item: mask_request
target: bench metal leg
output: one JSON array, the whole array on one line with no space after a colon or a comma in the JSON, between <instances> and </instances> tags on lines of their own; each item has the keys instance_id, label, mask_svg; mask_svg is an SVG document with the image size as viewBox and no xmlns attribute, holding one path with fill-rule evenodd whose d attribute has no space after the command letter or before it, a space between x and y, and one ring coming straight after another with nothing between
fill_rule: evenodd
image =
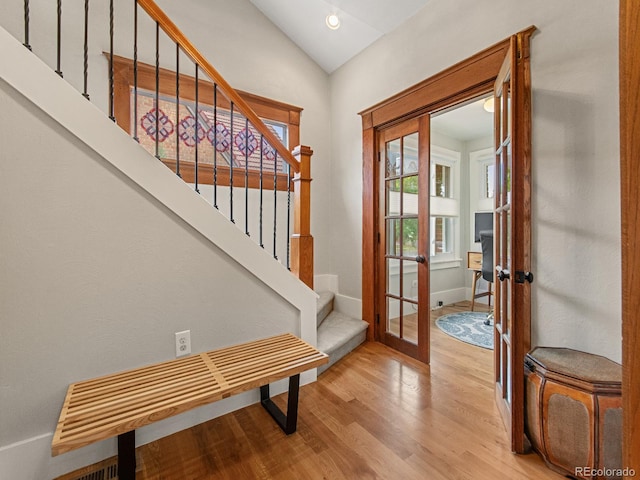
<instances>
[{"instance_id":1,"label":"bench metal leg","mask_svg":"<svg viewBox=\"0 0 640 480\"><path fill-rule=\"evenodd\" d=\"M298 374L289 378L289 385L287 407L287 411L286 416L281 410L270 398L269 388L268 384L260 387L261 397L261 403L287 435L294 433L297 428L298 399L299 391L299 385L300 375Z\"/></svg>"},{"instance_id":2,"label":"bench metal leg","mask_svg":"<svg viewBox=\"0 0 640 480\"><path fill-rule=\"evenodd\" d=\"M118 476L119 480L135 480L136 463L135 450L135 430L118 435Z\"/></svg>"}]
</instances>

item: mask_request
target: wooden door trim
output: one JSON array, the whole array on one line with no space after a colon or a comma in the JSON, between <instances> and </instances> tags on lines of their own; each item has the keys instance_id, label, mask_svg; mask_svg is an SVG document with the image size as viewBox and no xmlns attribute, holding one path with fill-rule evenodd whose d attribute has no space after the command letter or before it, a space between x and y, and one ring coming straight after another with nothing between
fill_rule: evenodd
<instances>
[{"instance_id":1,"label":"wooden door trim","mask_svg":"<svg viewBox=\"0 0 640 480\"><path fill-rule=\"evenodd\" d=\"M623 372L622 387L623 409L623 466L640 473L640 390L640 384L637 380L640 370L640 354L637 345L640 340L640 322L637 313L640 308L640 285L635 278L640 268L640 223L636 213L640 204L640 100L637 94L637 86L640 82L640 4L635 0L620 0L620 72L620 176L621 180L622 260L622 368Z\"/></svg>"},{"instance_id":2,"label":"wooden door trim","mask_svg":"<svg viewBox=\"0 0 640 480\"><path fill-rule=\"evenodd\" d=\"M381 128L403 120L423 115L436 113L445 108L465 101L491 91L510 41L510 37L379 103L359 113L362 119L363 133L363 219L362 254L362 318L369 323L370 327L367 332L367 340L374 341L377 314L376 297L378 289L376 271L377 239L377 221L379 199L376 175L378 146L377 131ZM528 37L533 33L536 27L530 27L520 32Z\"/></svg>"},{"instance_id":3,"label":"wooden door trim","mask_svg":"<svg viewBox=\"0 0 640 480\"><path fill-rule=\"evenodd\" d=\"M391 97L360 112L363 124L363 129L380 127L397 121L419 116L425 113L435 113L444 108L451 105L451 100L462 93L460 101L491 90L509 44L509 37L502 41L406 89ZM530 27L522 32L533 31L536 27Z\"/></svg>"},{"instance_id":4,"label":"wooden door trim","mask_svg":"<svg viewBox=\"0 0 640 480\"><path fill-rule=\"evenodd\" d=\"M518 241L512 246L513 258L519 262L513 270L512 275L516 275L516 271L532 272L531 257L531 173L532 169L531 134L531 96L529 46L531 33L527 36L516 36L517 45L516 62L512 74L516 76L516 101L513 106L515 118L519 121L514 121L513 156L519 159L520 174L513 176L512 194L514 209L512 213L512 228L518 228ZM518 319L520 327L517 331L517 337L512 339L512 366L513 396L523 400L511 403L513 419L519 419L512 427L512 450L518 453L524 453L526 449L524 423L525 410L524 405L525 394L524 361L526 354L531 350L531 284L527 281L520 283L513 281L514 295L518 300L514 302L513 318ZM520 201L517 197L521 195L526 201Z\"/></svg>"},{"instance_id":5,"label":"wooden door trim","mask_svg":"<svg viewBox=\"0 0 640 480\"><path fill-rule=\"evenodd\" d=\"M419 229L418 238L423 240L422 244L427 246L430 236L429 218L430 206L430 158L431 154L430 115L422 115L419 119L419 191L427 193L419 197L419 211L426 212L426 219L419 223ZM418 299L419 305L427 305L426 311L422 310L418 315L423 315L418 320L418 337L425 340L418 342L418 359L426 363L430 362L430 281L430 265L429 252L427 248L423 255L427 258L427 262L419 265L418 276L418 285L422 286L418 292Z\"/></svg>"}]
</instances>

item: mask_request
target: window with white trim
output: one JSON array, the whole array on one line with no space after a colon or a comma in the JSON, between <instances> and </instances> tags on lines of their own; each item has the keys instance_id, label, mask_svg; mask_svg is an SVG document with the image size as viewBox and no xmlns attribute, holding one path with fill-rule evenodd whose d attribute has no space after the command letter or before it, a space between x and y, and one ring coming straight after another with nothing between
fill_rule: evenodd
<instances>
[{"instance_id":1,"label":"window with white trim","mask_svg":"<svg viewBox=\"0 0 640 480\"><path fill-rule=\"evenodd\" d=\"M459 266L460 257L460 153L440 147L431 145L430 183L430 255L432 265L438 265L442 268Z\"/></svg>"},{"instance_id":2,"label":"window with white trim","mask_svg":"<svg viewBox=\"0 0 640 480\"><path fill-rule=\"evenodd\" d=\"M493 147L489 147L470 152L469 155L470 164L469 199L469 208L470 216L468 226L470 234L469 237L469 249L473 251L480 251L480 244L475 241L475 237L473 233L475 229L475 218L474 213L479 212L491 212L494 208L495 176L495 151Z\"/></svg>"}]
</instances>

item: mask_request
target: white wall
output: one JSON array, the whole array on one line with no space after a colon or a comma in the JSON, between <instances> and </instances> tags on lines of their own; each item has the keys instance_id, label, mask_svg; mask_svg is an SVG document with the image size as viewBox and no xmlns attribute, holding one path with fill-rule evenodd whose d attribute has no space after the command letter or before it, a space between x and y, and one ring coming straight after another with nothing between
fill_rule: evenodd
<instances>
[{"instance_id":1,"label":"white wall","mask_svg":"<svg viewBox=\"0 0 640 480\"><path fill-rule=\"evenodd\" d=\"M431 0L421 12L339 69L329 78L246 0L229 2L223 0L178 2L164 0L159 3L234 86L303 107L301 141L314 149L312 227L316 240L316 273L338 274L341 294L352 299L361 298L361 196L362 174L361 122L356 113L533 24L539 28L532 41L533 131L533 269L537 276L533 288L533 345L565 345L620 360L620 236L618 150L617 3L604 0L538 0ZM53 27L53 11L46 0L32 0L32 22L47 22L48 28L32 28L32 46L49 54L49 64L53 64L50 37ZM104 38L91 44L90 56L97 65L90 75L92 97L106 111L106 64L100 53L108 48ZM20 39L22 35L21 2L0 2L0 23ZM82 66L80 46L65 56L65 77L78 85ZM65 21L78 27L82 9L78 0L65 1ZM116 10L116 31L131 25L131 12ZM104 11L92 6L92 24L106 30ZM116 44L116 54L132 57L129 41ZM141 45L140 60L153 62L151 46ZM36 196L44 205L50 200ZM1 395L8 394L3 382Z\"/></svg>"},{"instance_id":2,"label":"white wall","mask_svg":"<svg viewBox=\"0 0 640 480\"><path fill-rule=\"evenodd\" d=\"M0 445L5 446L53 431L68 383L174 357L173 332L191 329L193 353L285 331L300 332L299 313L246 270L157 203L118 172L2 83L0 102L2 109L0 138L3 145L0 197L2 206L1 263L2 338L0 342L0 362L2 370ZM11 142L26 129L36 137L36 141Z\"/></svg>"},{"instance_id":3,"label":"white wall","mask_svg":"<svg viewBox=\"0 0 640 480\"><path fill-rule=\"evenodd\" d=\"M93 106L0 28L0 219L0 331L0 478L49 478L115 454L114 438L59 457L50 458L51 438L68 383L174 357L174 332L190 328L194 353L282 332L292 332L315 343L315 294L295 278L146 152ZM139 430L139 445L259 400L255 390ZM254 272L263 270L268 274L264 278Z\"/></svg>"},{"instance_id":4,"label":"white wall","mask_svg":"<svg viewBox=\"0 0 640 480\"><path fill-rule=\"evenodd\" d=\"M620 290L620 216L619 212L618 125L617 3L604 0L529 1L523 0L432 0L417 15L383 38L331 75L332 152L333 158L331 210L335 215L332 251L336 253L333 263L344 294L361 298L361 194L362 163L361 122L357 113L509 36L534 24L539 30L532 39L531 60L533 96L533 268L537 278L533 286L533 345L567 346L603 355L619 362L621 349Z\"/></svg>"}]
</instances>

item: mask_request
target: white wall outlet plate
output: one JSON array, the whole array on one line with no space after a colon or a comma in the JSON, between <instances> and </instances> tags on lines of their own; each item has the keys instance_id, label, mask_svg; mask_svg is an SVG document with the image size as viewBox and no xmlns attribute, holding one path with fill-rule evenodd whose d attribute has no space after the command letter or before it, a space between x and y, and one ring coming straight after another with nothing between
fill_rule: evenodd
<instances>
[{"instance_id":1,"label":"white wall outlet plate","mask_svg":"<svg viewBox=\"0 0 640 480\"><path fill-rule=\"evenodd\" d=\"M184 330L186 331L176 332L175 335L175 341L176 357L180 357L191 354L191 349L190 330Z\"/></svg>"}]
</instances>

